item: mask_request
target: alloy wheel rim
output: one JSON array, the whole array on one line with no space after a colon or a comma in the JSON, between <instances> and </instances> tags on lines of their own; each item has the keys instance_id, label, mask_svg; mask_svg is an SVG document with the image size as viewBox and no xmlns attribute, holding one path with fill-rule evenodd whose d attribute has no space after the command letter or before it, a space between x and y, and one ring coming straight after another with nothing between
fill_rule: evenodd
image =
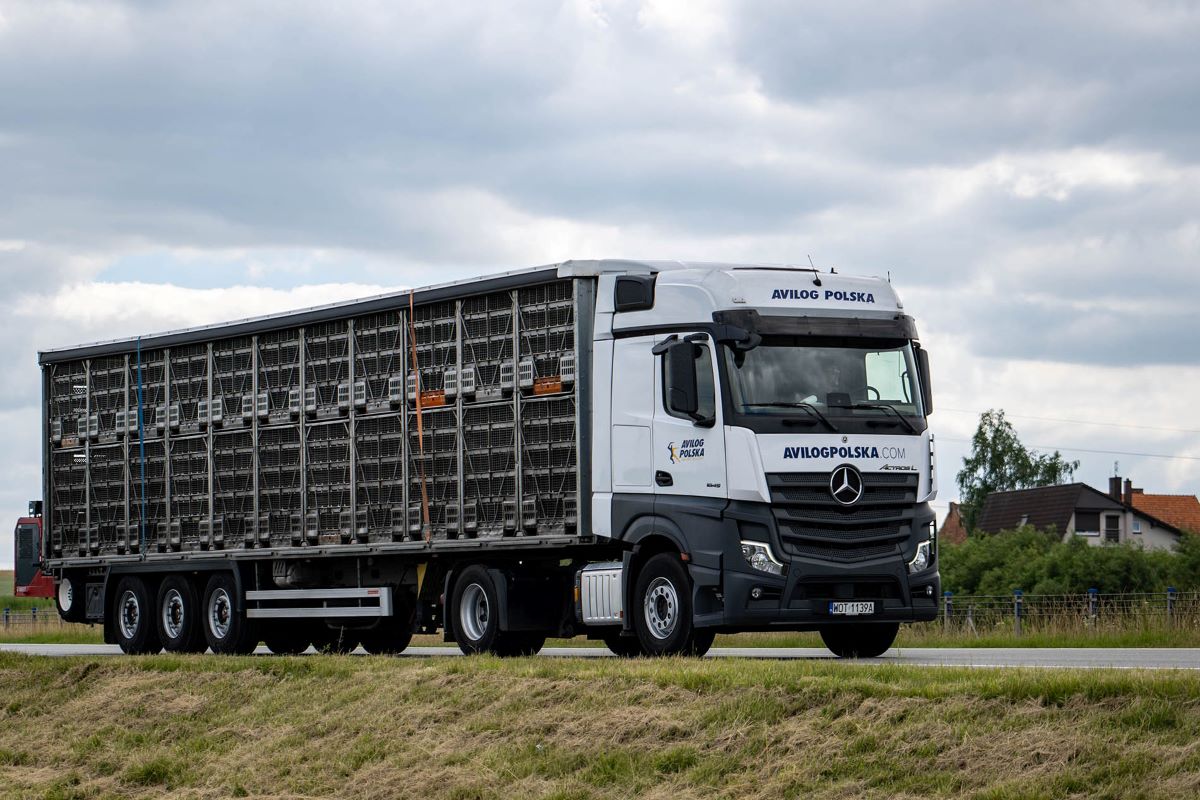
<instances>
[{"instance_id":1,"label":"alloy wheel rim","mask_svg":"<svg viewBox=\"0 0 1200 800\"><path fill-rule=\"evenodd\" d=\"M219 640L226 638L230 630L232 618L232 604L228 592L224 589L218 589L213 594L209 602L208 617L210 629L215 638Z\"/></svg>"},{"instance_id":2,"label":"alloy wheel rim","mask_svg":"<svg viewBox=\"0 0 1200 800\"><path fill-rule=\"evenodd\" d=\"M664 640L670 637L678 624L679 612L679 599L674 585L663 576L653 579L647 590L644 601L644 614L647 627L654 638Z\"/></svg>"},{"instance_id":3,"label":"alloy wheel rim","mask_svg":"<svg viewBox=\"0 0 1200 800\"><path fill-rule=\"evenodd\" d=\"M484 637L490 618L490 608L486 592L479 584L473 583L464 590L460 606L460 622L463 630L471 641L479 641Z\"/></svg>"},{"instance_id":4,"label":"alloy wheel rim","mask_svg":"<svg viewBox=\"0 0 1200 800\"><path fill-rule=\"evenodd\" d=\"M127 589L121 596L120 605L119 626L124 639L131 640L137 635L141 622L141 614L140 603L135 592Z\"/></svg>"},{"instance_id":5,"label":"alloy wheel rim","mask_svg":"<svg viewBox=\"0 0 1200 800\"><path fill-rule=\"evenodd\" d=\"M176 589L170 589L164 598L162 610L162 616L163 628L170 639L178 639L182 636L185 620L185 612L183 599L181 593Z\"/></svg>"}]
</instances>

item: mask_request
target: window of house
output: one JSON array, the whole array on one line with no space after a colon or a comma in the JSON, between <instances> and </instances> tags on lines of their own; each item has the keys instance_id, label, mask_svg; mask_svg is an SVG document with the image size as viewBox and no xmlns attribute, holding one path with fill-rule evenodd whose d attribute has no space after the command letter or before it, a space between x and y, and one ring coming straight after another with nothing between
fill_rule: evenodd
<instances>
[{"instance_id":1,"label":"window of house","mask_svg":"<svg viewBox=\"0 0 1200 800\"><path fill-rule=\"evenodd\" d=\"M1132 525L1131 531L1133 534L1140 535L1142 532L1142 524L1140 520L1133 520Z\"/></svg>"},{"instance_id":2,"label":"window of house","mask_svg":"<svg viewBox=\"0 0 1200 800\"><path fill-rule=\"evenodd\" d=\"M1098 536L1100 533L1100 513L1093 511L1077 511L1075 515L1075 532L1077 535Z\"/></svg>"},{"instance_id":3,"label":"window of house","mask_svg":"<svg viewBox=\"0 0 1200 800\"><path fill-rule=\"evenodd\" d=\"M1120 527L1120 516L1116 515L1105 515L1105 525L1104 532L1105 540L1109 542L1115 542L1119 541Z\"/></svg>"}]
</instances>

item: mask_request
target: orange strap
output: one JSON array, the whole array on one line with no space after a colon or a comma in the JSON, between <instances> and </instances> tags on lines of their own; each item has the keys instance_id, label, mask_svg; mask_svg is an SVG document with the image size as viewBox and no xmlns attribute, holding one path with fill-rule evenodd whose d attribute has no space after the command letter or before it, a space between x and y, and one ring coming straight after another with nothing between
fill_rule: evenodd
<instances>
[{"instance_id":1,"label":"orange strap","mask_svg":"<svg viewBox=\"0 0 1200 800\"><path fill-rule=\"evenodd\" d=\"M409 303L409 331L410 351L415 387L416 412L420 458L419 463L422 510L423 535L426 542L430 542L432 538L430 511L426 481L423 423L422 395L415 342L414 292L410 292Z\"/></svg>"}]
</instances>

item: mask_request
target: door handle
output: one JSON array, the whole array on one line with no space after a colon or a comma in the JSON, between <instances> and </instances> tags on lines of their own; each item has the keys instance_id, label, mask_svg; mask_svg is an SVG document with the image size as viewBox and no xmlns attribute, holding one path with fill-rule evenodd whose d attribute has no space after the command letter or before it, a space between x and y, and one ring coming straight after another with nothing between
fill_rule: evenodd
<instances>
[{"instance_id":1,"label":"door handle","mask_svg":"<svg viewBox=\"0 0 1200 800\"><path fill-rule=\"evenodd\" d=\"M655 474L655 481L658 486L663 487L668 487L673 485L673 480L672 476L669 472L658 470Z\"/></svg>"}]
</instances>

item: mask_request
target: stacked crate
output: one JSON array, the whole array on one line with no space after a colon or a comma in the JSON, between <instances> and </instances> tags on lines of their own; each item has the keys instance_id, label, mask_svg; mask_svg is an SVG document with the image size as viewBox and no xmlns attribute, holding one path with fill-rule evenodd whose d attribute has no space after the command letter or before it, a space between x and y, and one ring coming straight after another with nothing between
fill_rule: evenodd
<instances>
[{"instance_id":1,"label":"stacked crate","mask_svg":"<svg viewBox=\"0 0 1200 800\"><path fill-rule=\"evenodd\" d=\"M305 330L305 391L304 408L308 418L323 419L340 416L349 412L350 402L349 355L349 327L345 319L311 326Z\"/></svg>"},{"instance_id":2,"label":"stacked crate","mask_svg":"<svg viewBox=\"0 0 1200 800\"><path fill-rule=\"evenodd\" d=\"M418 426L415 410L408 415L408 475L409 479L408 530L409 538L415 540L423 536L422 517L422 482L428 499L432 537L437 540L458 538L461 532L461 506L459 488L457 410L453 407L427 409L423 413L422 426Z\"/></svg>"},{"instance_id":3,"label":"stacked crate","mask_svg":"<svg viewBox=\"0 0 1200 800\"><path fill-rule=\"evenodd\" d=\"M90 395L88 405L89 427L97 433L93 440L103 444L112 444L125 438L131 429L136 430L136 416L127 413L126 359L123 355L92 360L90 365L89 384ZM91 425L91 418L95 418L95 425Z\"/></svg>"},{"instance_id":4,"label":"stacked crate","mask_svg":"<svg viewBox=\"0 0 1200 800\"><path fill-rule=\"evenodd\" d=\"M166 523L168 549L172 551L201 549L205 544L201 530L207 526L209 514L208 472L209 464L208 442L206 438L194 435L180 438L173 438L169 440L171 497L170 520Z\"/></svg>"},{"instance_id":5,"label":"stacked crate","mask_svg":"<svg viewBox=\"0 0 1200 800\"><path fill-rule=\"evenodd\" d=\"M398 409L402 403L405 379L405 339L402 326L402 318L399 311L388 311L355 319L355 345L354 404L360 413L384 413Z\"/></svg>"},{"instance_id":6,"label":"stacked crate","mask_svg":"<svg viewBox=\"0 0 1200 800\"><path fill-rule=\"evenodd\" d=\"M92 553L119 554L127 552L129 546L126 516L126 453L124 445L93 446L88 453L88 479L90 498L90 527L88 548Z\"/></svg>"},{"instance_id":7,"label":"stacked crate","mask_svg":"<svg viewBox=\"0 0 1200 800\"><path fill-rule=\"evenodd\" d=\"M300 390L300 337L297 328L262 334L258 340L258 392L255 402L255 409L260 421L270 424L287 424L300 415L302 400Z\"/></svg>"},{"instance_id":8,"label":"stacked crate","mask_svg":"<svg viewBox=\"0 0 1200 800\"><path fill-rule=\"evenodd\" d=\"M242 547L247 538L254 541L254 440L251 430L214 433L212 438L213 480L213 518L211 531L201 531L201 545L217 549Z\"/></svg>"},{"instance_id":9,"label":"stacked crate","mask_svg":"<svg viewBox=\"0 0 1200 800\"><path fill-rule=\"evenodd\" d=\"M303 538L301 511L302 506L300 429L294 425L260 427L258 434L258 487L259 495L257 541L260 545L278 547L301 545Z\"/></svg>"},{"instance_id":10,"label":"stacked crate","mask_svg":"<svg viewBox=\"0 0 1200 800\"><path fill-rule=\"evenodd\" d=\"M209 411L211 425L216 428L236 428L249 424L250 418L242 413L247 402L254 403L253 339L249 336L216 341L212 346L213 358L212 404Z\"/></svg>"},{"instance_id":11,"label":"stacked crate","mask_svg":"<svg viewBox=\"0 0 1200 800\"><path fill-rule=\"evenodd\" d=\"M517 463L515 413L512 402L468 406L464 408L463 419L463 531L467 537L512 535L517 532Z\"/></svg>"},{"instance_id":12,"label":"stacked crate","mask_svg":"<svg viewBox=\"0 0 1200 800\"><path fill-rule=\"evenodd\" d=\"M497 292L464 299L461 307L462 353L461 373L459 380L461 392L466 402L484 402L501 400L511 396L515 388L516 362L514 355L514 322L513 299L511 292Z\"/></svg>"},{"instance_id":13,"label":"stacked crate","mask_svg":"<svg viewBox=\"0 0 1200 800\"><path fill-rule=\"evenodd\" d=\"M129 448L130 498L129 532L133 541L139 544L144 540L146 552L165 552L170 549L167 525L167 508L166 459L163 439L147 440L142 445L136 444Z\"/></svg>"},{"instance_id":14,"label":"stacked crate","mask_svg":"<svg viewBox=\"0 0 1200 800\"><path fill-rule=\"evenodd\" d=\"M366 416L356 421L356 501L360 519L366 528L368 542L400 541L407 536L404 497L404 444L401 417L395 414Z\"/></svg>"},{"instance_id":15,"label":"stacked crate","mask_svg":"<svg viewBox=\"0 0 1200 800\"><path fill-rule=\"evenodd\" d=\"M349 425L343 421L309 425L306 429L307 503L306 535L310 542L331 543L348 542L353 534L353 522L350 518L351 508L351 479Z\"/></svg>"},{"instance_id":16,"label":"stacked crate","mask_svg":"<svg viewBox=\"0 0 1200 800\"><path fill-rule=\"evenodd\" d=\"M208 349L206 345L192 345L170 349L170 396L167 411L167 423L171 434L192 435L197 434L209 424L208 403Z\"/></svg>"}]
</instances>

